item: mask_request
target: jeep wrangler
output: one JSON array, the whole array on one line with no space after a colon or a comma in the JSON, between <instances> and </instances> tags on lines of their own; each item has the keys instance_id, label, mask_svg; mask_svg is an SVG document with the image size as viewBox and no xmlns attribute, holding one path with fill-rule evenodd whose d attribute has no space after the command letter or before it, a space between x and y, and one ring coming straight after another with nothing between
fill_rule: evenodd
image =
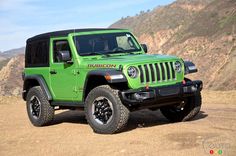
<instances>
[{"instance_id":1,"label":"jeep wrangler","mask_svg":"<svg viewBox=\"0 0 236 156\"><path fill-rule=\"evenodd\" d=\"M35 126L42 126L49 125L53 120L55 110L64 109L81 109L85 111L85 115L88 123L96 133L110 134L122 131L128 121L130 112L141 109L160 110L165 117L172 122L177 122L190 120L199 113L201 106L201 100L202 80L192 81L184 76L198 71L195 66L191 61L184 61L180 58L173 56L154 54L147 54L147 46L144 44L139 44L133 34L125 29L77 29L52 32L38 35L27 40L25 56L25 68L22 75L24 81L22 97L26 102L28 116L31 122Z\"/></svg>"}]
</instances>

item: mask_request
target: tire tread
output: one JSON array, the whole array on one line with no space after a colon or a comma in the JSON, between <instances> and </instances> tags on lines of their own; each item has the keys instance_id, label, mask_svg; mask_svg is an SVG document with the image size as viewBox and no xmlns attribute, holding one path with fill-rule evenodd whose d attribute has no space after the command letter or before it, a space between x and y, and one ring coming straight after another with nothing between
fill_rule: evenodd
<instances>
[{"instance_id":1,"label":"tire tread","mask_svg":"<svg viewBox=\"0 0 236 156\"><path fill-rule=\"evenodd\" d=\"M91 91L90 92L87 97L85 103L85 107L86 117L89 124L93 129L96 133L107 134L111 134L119 132L123 130L127 123L129 118L129 112L128 108L125 107L122 103L119 96L119 90L115 89L113 89L108 85L102 85L95 88ZM118 123L112 126L111 126L105 130L98 129L95 127L91 125L93 125L89 118L87 114L88 110L88 105L87 105L89 97L95 93L100 91L101 89L105 89L112 93L116 100L121 113L120 114Z\"/></svg>"},{"instance_id":2,"label":"tire tread","mask_svg":"<svg viewBox=\"0 0 236 156\"><path fill-rule=\"evenodd\" d=\"M39 127L48 125L54 118L54 109L50 104L43 92L40 86L35 86L30 89L27 95L27 109L30 120L33 125ZM35 95L36 94L40 101L42 106L41 107L41 114L42 116L38 119L37 120L33 119L33 117L29 115L29 103L28 103L31 96Z\"/></svg>"}]
</instances>

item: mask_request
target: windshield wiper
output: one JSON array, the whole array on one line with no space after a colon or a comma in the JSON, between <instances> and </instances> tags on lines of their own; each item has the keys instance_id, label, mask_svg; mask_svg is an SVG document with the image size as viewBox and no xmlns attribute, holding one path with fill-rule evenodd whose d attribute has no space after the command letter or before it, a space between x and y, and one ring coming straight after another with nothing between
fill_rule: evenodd
<instances>
[{"instance_id":1,"label":"windshield wiper","mask_svg":"<svg viewBox=\"0 0 236 156\"><path fill-rule=\"evenodd\" d=\"M111 53L121 53L126 51L122 48L116 47L118 48L114 48Z\"/></svg>"},{"instance_id":2,"label":"windshield wiper","mask_svg":"<svg viewBox=\"0 0 236 156\"><path fill-rule=\"evenodd\" d=\"M87 56L96 55L102 55L107 57L110 56L110 55L106 53L96 52L91 52L89 53L84 53L83 56Z\"/></svg>"},{"instance_id":3,"label":"windshield wiper","mask_svg":"<svg viewBox=\"0 0 236 156\"><path fill-rule=\"evenodd\" d=\"M121 53L122 55L122 53L125 54L134 54L134 52L125 51L120 50L114 51L109 54Z\"/></svg>"},{"instance_id":4,"label":"windshield wiper","mask_svg":"<svg viewBox=\"0 0 236 156\"><path fill-rule=\"evenodd\" d=\"M127 51L122 48L118 48L120 47L116 48L110 53L121 53L130 54L134 54L133 51Z\"/></svg>"}]
</instances>

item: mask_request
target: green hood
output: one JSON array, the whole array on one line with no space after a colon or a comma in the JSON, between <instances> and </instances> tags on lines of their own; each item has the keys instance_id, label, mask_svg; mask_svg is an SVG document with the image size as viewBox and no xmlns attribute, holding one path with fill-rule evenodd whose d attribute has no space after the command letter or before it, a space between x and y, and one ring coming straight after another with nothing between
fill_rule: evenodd
<instances>
[{"instance_id":1,"label":"green hood","mask_svg":"<svg viewBox=\"0 0 236 156\"><path fill-rule=\"evenodd\" d=\"M107 56L97 57L90 57L83 60L87 63L85 64L88 68L90 64L91 65L93 65L89 67L95 68L99 68L100 67L104 68L106 67L117 68L120 66L118 65L123 65L125 68L131 65L135 65L148 63L152 63L169 61L173 61L180 60L178 57L174 56L167 55L149 54L138 54L140 55L131 54L129 55L116 55L105 57ZM112 66L99 66L100 65L105 65L103 64L108 65L106 64L114 65ZM95 65L99 65L97 66Z\"/></svg>"}]
</instances>

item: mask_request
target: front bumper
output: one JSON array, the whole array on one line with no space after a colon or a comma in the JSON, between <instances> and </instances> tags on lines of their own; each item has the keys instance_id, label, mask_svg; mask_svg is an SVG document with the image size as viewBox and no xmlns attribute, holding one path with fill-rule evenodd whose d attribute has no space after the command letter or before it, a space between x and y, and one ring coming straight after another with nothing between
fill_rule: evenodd
<instances>
[{"instance_id":1,"label":"front bumper","mask_svg":"<svg viewBox=\"0 0 236 156\"><path fill-rule=\"evenodd\" d=\"M189 81L185 83L179 83L174 85L159 87L154 87L146 89L147 88L142 88L137 90L133 90L133 89L125 91L120 92L120 94L122 101L125 105L129 107L142 109L143 108L149 108L154 107L156 108L168 105L181 103L183 100L190 96L193 96L201 91L203 87L203 85L202 81L198 80L194 81Z\"/></svg>"}]
</instances>

